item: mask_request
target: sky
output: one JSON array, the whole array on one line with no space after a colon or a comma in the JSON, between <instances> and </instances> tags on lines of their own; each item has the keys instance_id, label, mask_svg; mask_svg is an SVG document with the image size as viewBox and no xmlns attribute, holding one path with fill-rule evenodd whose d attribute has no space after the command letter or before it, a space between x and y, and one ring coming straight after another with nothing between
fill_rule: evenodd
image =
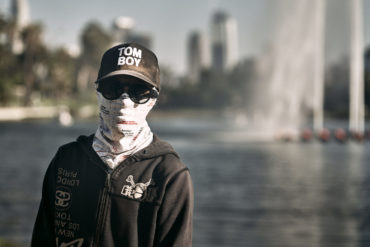
<instances>
[{"instance_id":1,"label":"sky","mask_svg":"<svg viewBox=\"0 0 370 247\"><path fill-rule=\"evenodd\" d=\"M60 1L28 0L32 21L41 22L44 28L44 40L50 47L55 47L73 44L78 45L81 31L88 22L94 20L102 24L104 28L109 29L114 19L120 16L127 16L133 18L135 22L134 31L151 34L153 38L153 51L158 55L161 65L169 66L178 74L186 73L186 43L189 33L195 30L209 34L211 16L217 10L222 9L235 18L238 24L239 38L239 57L244 58L259 55L273 40L273 34L276 12L276 7L281 2L287 2L295 0L189 0L185 1L175 0L158 0L154 1L144 0L133 1L113 0L66 0ZM327 9L326 26L327 34L326 48L329 60L334 60L343 55L348 47L348 36L344 30L348 30L349 23L348 10L348 0L327 0ZM370 46L370 0L363 0L364 10L365 45ZM0 12L9 13L11 0L0 0Z\"/></svg>"}]
</instances>

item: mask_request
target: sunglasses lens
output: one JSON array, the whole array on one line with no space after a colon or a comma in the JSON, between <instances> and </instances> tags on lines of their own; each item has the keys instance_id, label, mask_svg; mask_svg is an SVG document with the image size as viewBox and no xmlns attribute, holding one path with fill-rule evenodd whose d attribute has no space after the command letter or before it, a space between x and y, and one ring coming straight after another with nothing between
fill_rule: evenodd
<instances>
[{"instance_id":1,"label":"sunglasses lens","mask_svg":"<svg viewBox=\"0 0 370 247\"><path fill-rule=\"evenodd\" d=\"M119 87L118 88L116 83L105 82L107 83L100 83L97 89L98 92L102 93L103 97L109 100L113 100L119 98L123 91L121 91Z\"/></svg>"},{"instance_id":2,"label":"sunglasses lens","mask_svg":"<svg viewBox=\"0 0 370 247\"><path fill-rule=\"evenodd\" d=\"M145 86L141 85L134 85L136 86L132 86L129 91L130 98L131 98L133 102L140 104L143 104L147 102L151 97L151 89Z\"/></svg>"},{"instance_id":3,"label":"sunglasses lens","mask_svg":"<svg viewBox=\"0 0 370 247\"><path fill-rule=\"evenodd\" d=\"M132 85L112 81L112 82L99 83L97 90L99 92L103 95L103 97L109 100L113 100L117 99L125 92L125 88L128 88L128 93L131 100L135 103L139 104L143 104L149 101L150 98L157 98L158 94L156 91L144 85Z\"/></svg>"}]
</instances>

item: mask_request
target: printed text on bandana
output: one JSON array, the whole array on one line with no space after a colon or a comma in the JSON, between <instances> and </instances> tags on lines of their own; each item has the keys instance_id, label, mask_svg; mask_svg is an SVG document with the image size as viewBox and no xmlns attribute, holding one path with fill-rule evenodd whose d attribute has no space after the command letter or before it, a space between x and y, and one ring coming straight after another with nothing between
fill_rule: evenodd
<instances>
[{"instance_id":1,"label":"printed text on bandana","mask_svg":"<svg viewBox=\"0 0 370 247\"><path fill-rule=\"evenodd\" d=\"M133 47L127 46L129 47L124 47L117 49L119 50L118 65L123 65L127 64L128 65L132 65L139 66L142 56L142 50L135 47Z\"/></svg>"}]
</instances>

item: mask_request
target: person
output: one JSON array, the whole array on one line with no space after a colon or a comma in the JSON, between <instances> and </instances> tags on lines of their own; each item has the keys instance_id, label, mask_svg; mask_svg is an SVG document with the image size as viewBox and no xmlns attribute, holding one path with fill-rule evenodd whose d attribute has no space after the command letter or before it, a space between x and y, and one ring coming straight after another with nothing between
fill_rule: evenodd
<instances>
[{"instance_id":1,"label":"person","mask_svg":"<svg viewBox=\"0 0 370 247\"><path fill-rule=\"evenodd\" d=\"M160 73L156 55L148 49L136 43L124 43L108 49L103 55L96 85L100 123L96 133L89 136L81 136L74 142L61 146L52 160L46 172L43 184L42 197L32 236L31 246L55 246L59 247L76 246L97 246L101 247L112 246L192 246L193 188L189 170L181 161L171 145L161 140L157 135L153 134L146 120L146 116L155 104L160 92Z\"/></svg>"}]
</instances>

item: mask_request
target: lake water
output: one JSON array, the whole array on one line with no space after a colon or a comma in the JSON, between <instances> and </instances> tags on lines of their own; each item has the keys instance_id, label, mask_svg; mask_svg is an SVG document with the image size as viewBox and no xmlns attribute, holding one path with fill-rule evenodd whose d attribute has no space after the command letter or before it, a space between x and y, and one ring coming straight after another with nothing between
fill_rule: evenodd
<instances>
[{"instance_id":1,"label":"lake water","mask_svg":"<svg viewBox=\"0 0 370 247\"><path fill-rule=\"evenodd\" d=\"M195 189L194 236L193 247L236 246L281 246L285 247L308 246L370 246L370 142L361 143L351 142L343 145L333 141L326 144L314 141L308 143L292 142L288 143L253 141L220 137L217 133L225 132L225 125L217 121L197 121L181 119L173 121L153 121L151 125L154 132L172 144L190 169ZM60 145L73 140L79 135L93 133L96 128L96 122L81 122L67 128L59 126L56 122L44 121L16 123L0 123L0 237L28 245L41 194L41 185L44 173L51 159Z\"/></svg>"}]
</instances>

